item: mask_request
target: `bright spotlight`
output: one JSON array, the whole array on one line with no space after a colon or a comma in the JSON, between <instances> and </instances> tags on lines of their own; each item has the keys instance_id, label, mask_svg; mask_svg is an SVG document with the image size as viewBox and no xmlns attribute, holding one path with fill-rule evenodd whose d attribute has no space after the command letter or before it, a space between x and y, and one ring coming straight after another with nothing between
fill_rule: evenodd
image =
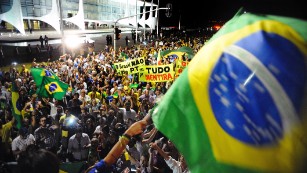
<instances>
[{"instance_id":1,"label":"bright spotlight","mask_svg":"<svg viewBox=\"0 0 307 173\"><path fill-rule=\"evenodd\" d=\"M70 36L72 37L68 37L65 39L65 43L67 47L72 48L77 48L79 46L80 42L80 38L79 38L75 36Z\"/></svg>"}]
</instances>

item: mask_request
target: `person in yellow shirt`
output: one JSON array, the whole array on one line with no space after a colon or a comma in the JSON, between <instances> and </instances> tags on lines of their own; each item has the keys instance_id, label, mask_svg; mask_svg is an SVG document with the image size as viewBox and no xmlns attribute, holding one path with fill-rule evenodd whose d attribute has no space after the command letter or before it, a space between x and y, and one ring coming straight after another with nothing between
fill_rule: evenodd
<instances>
[{"instance_id":1,"label":"person in yellow shirt","mask_svg":"<svg viewBox=\"0 0 307 173\"><path fill-rule=\"evenodd\" d=\"M92 88L92 91L88 93L88 96L90 96L90 98L96 98L100 100L102 99L101 94L98 92L96 87L94 85Z\"/></svg>"},{"instance_id":2,"label":"person in yellow shirt","mask_svg":"<svg viewBox=\"0 0 307 173\"><path fill-rule=\"evenodd\" d=\"M1 141L0 154L0 160L11 161L13 161L10 159L14 159L14 158L11 152L11 147L12 139L10 134L13 126L15 122L15 119L11 114L10 108L5 111L5 122L2 122L0 119L0 137Z\"/></svg>"},{"instance_id":3,"label":"person in yellow shirt","mask_svg":"<svg viewBox=\"0 0 307 173\"><path fill-rule=\"evenodd\" d=\"M24 74L23 73L27 75L28 77L30 73L29 68L28 70L24 64L21 66L21 69L20 74Z\"/></svg>"}]
</instances>

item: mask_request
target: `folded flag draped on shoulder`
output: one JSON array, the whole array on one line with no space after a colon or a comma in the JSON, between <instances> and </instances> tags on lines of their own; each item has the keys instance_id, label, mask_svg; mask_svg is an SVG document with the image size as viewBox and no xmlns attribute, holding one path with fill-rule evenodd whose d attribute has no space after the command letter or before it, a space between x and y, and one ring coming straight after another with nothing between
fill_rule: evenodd
<instances>
[{"instance_id":1,"label":"folded flag draped on shoulder","mask_svg":"<svg viewBox=\"0 0 307 173\"><path fill-rule=\"evenodd\" d=\"M12 114L15 118L17 123L17 128L20 129L22 125L22 118L21 111L23 108L21 102L20 104L19 96L19 92L17 87L15 83L13 82L11 90L12 94Z\"/></svg>"},{"instance_id":2,"label":"folded flag draped on shoulder","mask_svg":"<svg viewBox=\"0 0 307 173\"><path fill-rule=\"evenodd\" d=\"M219 30L210 40L195 56L165 95L153 112L152 118L156 127L172 141L184 156L192 173L219 172L306 172L307 139L306 134L307 130L306 93L307 73L306 69L307 47L307 21L287 17L268 15L260 15L249 13L238 13Z\"/></svg>"},{"instance_id":3,"label":"folded flag draped on shoulder","mask_svg":"<svg viewBox=\"0 0 307 173\"><path fill-rule=\"evenodd\" d=\"M40 86L42 82L44 76L54 79L59 80L58 76L55 75L52 71L42 68L31 68L30 70L31 72L32 77L33 75L33 79L37 86Z\"/></svg>"},{"instance_id":4,"label":"folded flag draped on shoulder","mask_svg":"<svg viewBox=\"0 0 307 173\"><path fill-rule=\"evenodd\" d=\"M65 83L55 79L48 77L44 76L43 79L37 94L42 97L47 98L53 98L57 100L62 100L65 95L67 90L68 90L69 86L69 85Z\"/></svg>"}]
</instances>

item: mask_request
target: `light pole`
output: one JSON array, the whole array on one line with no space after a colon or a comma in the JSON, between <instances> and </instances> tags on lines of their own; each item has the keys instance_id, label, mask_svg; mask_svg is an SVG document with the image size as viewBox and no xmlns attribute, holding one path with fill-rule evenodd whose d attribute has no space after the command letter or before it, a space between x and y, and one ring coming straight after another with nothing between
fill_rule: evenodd
<instances>
[{"instance_id":1,"label":"light pole","mask_svg":"<svg viewBox=\"0 0 307 173\"><path fill-rule=\"evenodd\" d=\"M58 2L60 13L60 20L61 34L61 39L62 47L63 55L66 53L65 49L64 36L64 31L63 18L63 14L61 0L58 0Z\"/></svg>"},{"instance_id":2,"label":"light pole","mask_svg":"<svg viewBox=\"0 0 307 173\"><path fill-rule=\"evenodd\" d=\"M115 57L116 51L116 35L115 31L116 25L118 22L119 21L123 19L124 19L136 16L143 14L145 14L149 12L151 12L157 10L167 10L170 8L158 8L158 9L146 11L146 12L133 15L124 17L122 18L117 19L114 23L114 28L113 33L114 31L114 37L113 35L114 39L114 52L113 57Z\"/></svg>"},{"instance_id":3,"label":"light pole","mask_svg":"<svg viewBox=\"0 0 307 173\"><path fill-rule=\"evenodd\" d=\"M156 23L157 27L157 38L159 38L159 13L157 11L157 25ZM157 7L159 10L159 0L158 1L158 7Z\"/></svg>"},{"instance_id":4,"label":"light pole","mask_svg":"<svg viewBox=\"0 0 307 173\"><path fill-rule=\"evenodd\" d=\"M139 17L136 16L136 32L135 39L137 43L138 38L137 40L137 37L138 33L137 35L138 29L138 19L137 18ZM136 1L136 13L137 15L137 0Z\"/></svg>"}]
</instances>

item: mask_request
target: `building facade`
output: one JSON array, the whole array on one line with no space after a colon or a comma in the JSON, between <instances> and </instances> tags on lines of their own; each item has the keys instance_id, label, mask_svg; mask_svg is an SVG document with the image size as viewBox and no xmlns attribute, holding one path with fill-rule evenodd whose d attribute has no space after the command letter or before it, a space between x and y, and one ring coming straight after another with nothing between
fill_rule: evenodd
<instances>
[{"instance_id":1,"label":"building facade","mask_svg":"<svg viewBox=\"0 0 307 173\"><path fill-rule=\"evenodd\" d=\"M59 32L60 30L60 21L64 21L64 29L71 28L85 29L110 28L114 27L114 22L117 22L117 25L124 27L136 27L137 25L143 27L152 28L156 27L158 6L152 2L147 2L140 0L0 0L0 13L1 29L8 30L15 29L22 33L26 30L33 29L33 30L54 29Z\"/></svg>"}]
</instances>

